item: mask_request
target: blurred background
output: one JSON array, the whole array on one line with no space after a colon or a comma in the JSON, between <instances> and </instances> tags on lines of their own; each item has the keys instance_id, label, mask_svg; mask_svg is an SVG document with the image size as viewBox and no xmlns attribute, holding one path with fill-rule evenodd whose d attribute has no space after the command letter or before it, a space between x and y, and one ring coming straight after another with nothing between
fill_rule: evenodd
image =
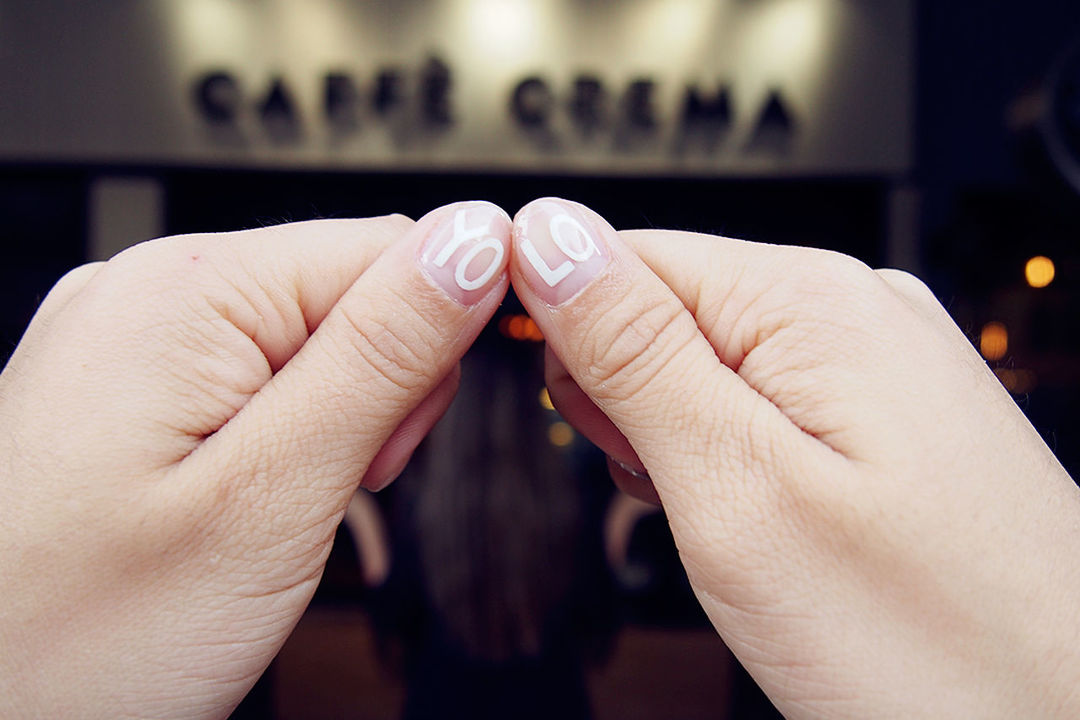
<instances>
[{"instance_id":1,"label":"blurred background","mask_svg":"<svg viewBox=\"0 0 1080 720\"><path fill-rule=\"evenodd\" d=\"M929 0L158 0L0 0L0 358L7 359L44 294L67 269L155 236L246 228L312 218L404 213L415 218L448 201L487 198L511 212L537 196L558 195L587 203L620 228L675 228L840 250L877 266L909 269L928 283L1075 478L1080 468L1080 10L1074 0L936 2ZM543 340L511 296L483 336L465 371L504 381L508 400L478 406L458 403L399 483L379 496L357 496L312 608L236 717L368 718L542 715L608 718L770 717L772 712L708 626L685 585L663 518L613 492L598 454L551 410L536 369ZM535 441L511 448L498 424L510 423ZM463 418L490 423L488 434L458 437ZM416 534L463 551L449 559ZM500 706L474 704L504 688Z\"/></svg>"}]
</instances>

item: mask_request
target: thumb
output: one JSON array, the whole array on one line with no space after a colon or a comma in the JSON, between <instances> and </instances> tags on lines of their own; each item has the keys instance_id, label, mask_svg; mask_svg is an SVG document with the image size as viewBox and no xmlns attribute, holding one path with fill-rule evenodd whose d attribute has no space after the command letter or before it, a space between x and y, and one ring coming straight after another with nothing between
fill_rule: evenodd
<instances>
[{"instance_id":1,"label":"thumb","mask_svg":"<svg viewBox=\"0 0 1080 720\"><path fill-rule=\"evenodd\" d=\"M579 204L544 198L524 207L516 217L511 276L518 295L543 332L549 346L572 378L631 444L654 483L667 510L684 510L690 517L701 515L703 495L708 495L709 507L745 496L733 487L754 461L755 448L771 446L777 429L799 435L784 416L721 361L683 302L618 236L602 218ZM732 480L727 488L697 481L717 471L716 462L722 463L721 476Z\"/></svg>"},{"instance_id":2,"label":"thumb","mask_svg":"<svg viewBox=\"0 0 1080 720\"><path fill-rule=\"evenodd\" d=\"M506 270L510 229L509 217L489 203L462 203L435 210L416 223L400 240L386 249L340 298L308 340L230 421L184 461L198 477L222 467L235 467L234 488L252 495L234 506L263 532L294 536L299 514L312 513L308 520L326 530L337 522L358 482L389 441L406 445L405 457L421 438L402 439L400 430L421 424L421 436L446 408L456 386L456 364L494 312L508 286ZM282 504L299 510L281 513Z\"/></svg>"}]
</instances>

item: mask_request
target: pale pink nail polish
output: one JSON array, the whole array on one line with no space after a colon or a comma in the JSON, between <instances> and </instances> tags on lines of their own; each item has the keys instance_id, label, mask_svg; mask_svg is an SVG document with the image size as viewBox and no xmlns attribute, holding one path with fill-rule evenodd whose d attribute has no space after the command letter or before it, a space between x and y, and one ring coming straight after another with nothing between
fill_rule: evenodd
<instances>
[{"instance_id":1,"label":"pale pink nail polish","mask_svg":"<svg viewBox=\"0 0 1080 720\"><path fill-rule=\"evenodd\" d=\"M610 260L610 250L599 226L573 203L552 199L542 199L529 204L517 217L514 231L516 251L520 254L522 272L538 298L554 306L561 304L576 295L595 278Z\"/></svg>"},{"instance_id":2,"label":"pale pink nail polish","mask_svg":"<svg viewBox=\"0 0 1080 720\"><path fill-rule=\"evenodd\" d=\"M479 202L458 204L441 210L445 215L430 233L421 250L420 263L426 274L453 299L460 304L468 306L480 301L499 281L507 265L511 220L498 206Z\"/></svg>"}]
</instances>

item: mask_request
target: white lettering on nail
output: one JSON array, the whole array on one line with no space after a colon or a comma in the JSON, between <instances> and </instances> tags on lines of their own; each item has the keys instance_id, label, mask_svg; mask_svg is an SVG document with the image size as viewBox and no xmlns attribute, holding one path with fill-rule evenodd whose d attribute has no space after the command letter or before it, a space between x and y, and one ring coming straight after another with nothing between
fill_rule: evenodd
<instances>
[{"instance_id":1,"label":"white lettering on nail","mask_svg":"<svg viewBox=\"0 0 1080 720\"><path fill-rule=\"evenodd\" d=\"M463 290L468 291L480 289L497 273L505 254L505 248L499 240L486 234L490 231L491 219L485 224L466 229L466 209L456 211L452 236L431 262L437 267L444 267L456 251L469 241L480 239L480 241L472 245L455 264L454 277L456 283ZM466 275L471 262L486 250L491 250L491 260L479 275L470 280Z\"/></svg>"},{"instance_id":2,"label":"white lettering on nail","mask_svg":"<svg viewBox=\"0 0 1080 720\"><path fill-rule=\"evenodd\" d=\"M530 240L524 238L520 244L522 252L545 283L550 287L554 287L573 271L573 264L567 260L554 269L547 265Z\"/></svg>"},{"instance_id":3,"label":"white lettering on nail","mask_svg":"<svg viewBox=\"0 0 1080 720\"><path fill-rule=\"evenodd\" d=\"M454 220L454 231L450 241L446 244L434 259L434 264L438 267L443 267L458 248L469 240L483 237L488 231L490 227L490 218L487 224L469 229L465 228L465 218L466 212L463 208L456 212Z\"/></svg>"},{"instance_id":4,"label":"white lettering on nail","mask_svg":"<svg viewBox=\"0 0 1080 720\"><path fill-rule=\"evenodd\" d=\"M598 252L596 245L591 236L583 225L575 219L564 213L551 217L549 224L549 229L555 245L569 258L578 262L583 262Z\"/></svg>"},{"instance_id":5,"label":"white lettering on nail","mask_svg":"<svg viewBox=\"0 0 1080 720\"><path fill-rule=\"evenodd\" d=\"M484 286L495 274L499 268L505 252L503 244L493 237L486 237L478 243L472 246L458 262L455 271L455 280L460 288L467 291L476 290ZM487 248L493 251L491 261L481 274L472 280L466 279L466 272L471 261Z\"/></svg>"},{"instance_id":6,"label":"white lettering on nail","mask_svg":"<svg viewBox=\"0 0 1080 720\"><path fill-rule=\"evenodd\" d=\"M522 252L544 282L550 287L554 287L569 275L575 269L571 261L584 262L599 252L594 240L585 227L578 221L566 213L561 213L551 217L549 224L549 231L553 242L557 249L569 259L552 268L538 252L532 242L525 238L520 242Z\"/></svg>"}]
</instances>

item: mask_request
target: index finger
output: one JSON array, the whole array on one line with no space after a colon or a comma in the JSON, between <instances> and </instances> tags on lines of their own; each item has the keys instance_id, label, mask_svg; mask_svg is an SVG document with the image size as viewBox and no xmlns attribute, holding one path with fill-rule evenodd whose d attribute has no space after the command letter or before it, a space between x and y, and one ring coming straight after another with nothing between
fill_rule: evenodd
<instances>
[{"instance_id":1,"label":"index finger","mask_svg":"<svg viewBox=\"0 0 1080 720\"><path fill-rule=\"evenodd\" d=\"M788 444L801 442L802 434L719 358L716 350L700 329L695 318L680 297L632 251L600 217L580 205L548 198L527 205L517 216L511 275L520 299L541 328L551 348L579 386L630 442L654 482L665 505L676 502L697 516L705 496L713 506L716 496L732 497L731 487L702 486L697 480L713 473L719 463L736 485L753 467L762 448L784 449ZM777 443L777 435L789 440Z\"/></svg>"}]
</instances>

